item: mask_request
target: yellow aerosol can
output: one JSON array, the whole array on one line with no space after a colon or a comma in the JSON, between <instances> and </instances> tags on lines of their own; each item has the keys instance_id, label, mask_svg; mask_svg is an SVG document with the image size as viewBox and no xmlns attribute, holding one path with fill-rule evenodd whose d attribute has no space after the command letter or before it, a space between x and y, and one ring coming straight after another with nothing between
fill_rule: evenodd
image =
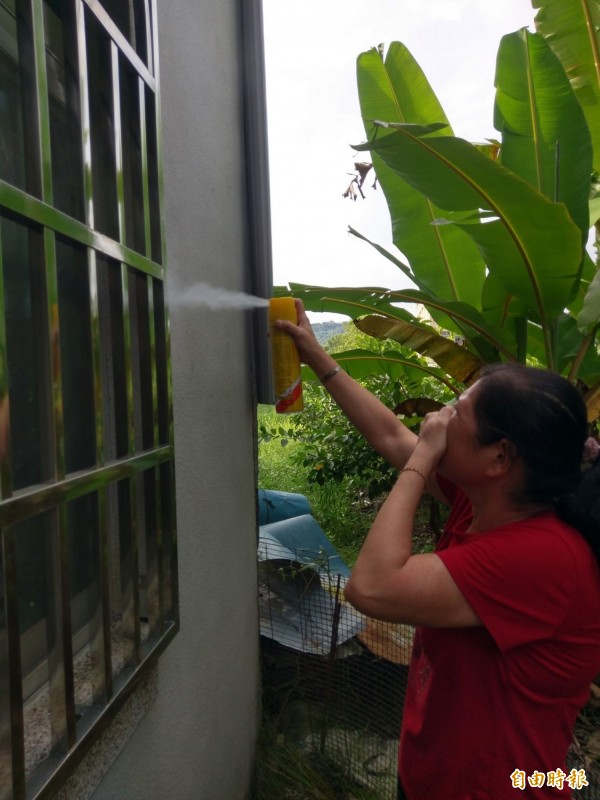
<instances>
[{"instance_id":1,"label":"yellow aerosol can","mask_svg":"<svg viewBox=\"0 0 600 800\"><path fill-rule=\"evenodd\" d=\"M302 385L300 360L297 348L292 338L286 333L276 328L274 324L274 320L287 320L297 324L297 314L293 298L289 297L270 298L269 307L270 335L272 356L273 376L276 400L276 413L288 413L300 411L304 408L302 393Z\"/></svg>"}]
</instances>

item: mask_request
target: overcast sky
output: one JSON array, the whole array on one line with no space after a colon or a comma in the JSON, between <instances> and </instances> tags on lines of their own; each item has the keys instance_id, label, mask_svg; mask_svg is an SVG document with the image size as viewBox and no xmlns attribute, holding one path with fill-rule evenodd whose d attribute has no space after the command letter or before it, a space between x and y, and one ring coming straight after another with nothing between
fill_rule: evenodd
<instances>
[{"instance_id":1,"label":"overcast sky","mask_svg":"<svg viewBox=\"0 0 600 800\"><path fill-rule=\"evenodd\" d=\"M493 127L494 76L496 55L501 36L527 26L533 30L534 13L528 0L304 0L298 4L284 0L263 0L266 58L274 270L275 285L295 282L331 286L375 285L393 289L408 285L403 275L369 245L346 233L349 225L388 248L392 248L388 212L381 191L366 191L367 199L354 202L341 196L351 180L355 153L350 146L364 140L356 87L356 58L364 50L396 40L403 42L420 64L439 99L457 135L475 141L498 137Z\"/></svg>"}]
</instances>

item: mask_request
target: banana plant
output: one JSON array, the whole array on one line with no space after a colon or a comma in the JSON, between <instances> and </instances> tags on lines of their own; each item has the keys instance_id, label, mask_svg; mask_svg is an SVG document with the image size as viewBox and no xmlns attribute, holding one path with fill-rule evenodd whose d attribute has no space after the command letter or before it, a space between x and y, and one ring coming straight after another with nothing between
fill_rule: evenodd
<instances>
[{"instance_id":1,"label":"banana plant","mask_svg":"<svg viewBox=\"0 0 600 800\"><path fill-rule=\"evenodd\" d=\"M520 304L520 312L541 326L544 336L546 364L553 369L556 362L556 343L552 337L552 324L576 292L582 260L581 235L563 203L553 203L512 171L486 157L467 141L453 137L440 137L433 134L430 127L386 122L381 124L384 134L358 147L373 151L404 180L445 211L445 222L466 234L477 246L489 271ZM460 217L466 212L470 212L469 217Z\"/></svg>"},{"instance_id":2,"label":"banana plant","mask_svg":"<svg viewBox=\"0 0 600 800\"><path fill-rule=\"evenodd\" d=\"M442 299L476 303L485 275L485 265L476 248L453 226L436 226L431 224L443 214L432 202L407 182L399 179L397 175L375 151L371 153L378 181L386 198L391 217L393 242L409 261L411 277L416 285ZM373 139L377 133L376 120L386 120L391 123L412 123L424 126L437 125L439 137L452 136L452 130L440 103L421 69L406 47L398 42L392 42L384 59L381 48L373 49L361 55L357 63L357 76L361 111L368 140Z\"/></svg>"},{"instance_id":3,"label":"banana plant","mask_svg":"<svg viewBox=\"0 0 600 800\"><path fill-rule=\"evenodd\" d=\"M303 298L308 309L345 312L363 331L395 342L433 360L456 389L474 380L482 364L503 360L528 360L564 374L583 388L590 419L600 416L600 368L596 340L600 316L600 279L585 248L589 234L593 171L600 151L599 128L594 127L600 105L582 101L582 81L598 90L598 24L586 25L600 13L596 3L585 13L573 13L571 0L537 0L539 32L518 31L502 38L497 59L495 121L502 142L483 149L454 136L440 104L415 60L402 43L392 43L385 55L380 47L359 55L357 69L359 94L367 141L355 149L369 152L390 211L394 244L407 261L370 241L383 256L389 258L418 289L329 289L292 285L291 292ZM587 48L577 70L566 62L566 55L585 40ZM425 306L437 327L406 311L406 304ZM438 326L465 338L463 348L439 335Z\"/></svg>"}]
</instances>

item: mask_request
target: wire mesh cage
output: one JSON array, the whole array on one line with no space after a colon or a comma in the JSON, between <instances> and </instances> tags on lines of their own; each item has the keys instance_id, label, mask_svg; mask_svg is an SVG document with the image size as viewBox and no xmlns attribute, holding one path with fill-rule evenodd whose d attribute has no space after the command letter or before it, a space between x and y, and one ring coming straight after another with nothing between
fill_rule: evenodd
<instances>
[{"instance_id":1,"label":"wire mesh cage","mask_svg":"<svg viewBox=\"0 0 600 800\"><path fill-rule=\"evenodd\" d=\"M293 553L276 542L262 541L259 550L259 597L264 718L279 740L294 747L299 755L326 770L338 780L337 800L394 800L397 790L397 750L413 635L411 626L381 622L363 616L343 600L343 588L349 571L332 569L331 555L323 550L294 549ZM566 766L583 777L572 796L578 800L600 800L598 761L600 757L600 697L594 694L579 719ZM308 795L291 786L286 797L302 800Z\"/></svg>"},{"instance_id":2,"label":"wire mesh cage","mask_svg":"<svg viewBox=\"0 0 600 800\"><path fill-rule=\"evenodd\" d=\"M412 640L412 629L408 626L390 624L366 618L343 600L343 588L347 575L331 571L329 557L322 551L295 550L287 559L280 546L272 543L261 547L259 566L259 595L264 713L278 735L298 748L299 752L321 762L330 772L337 771L350 796L391 800L397 796L397 748Z\"/></svg>"}]
</instances>

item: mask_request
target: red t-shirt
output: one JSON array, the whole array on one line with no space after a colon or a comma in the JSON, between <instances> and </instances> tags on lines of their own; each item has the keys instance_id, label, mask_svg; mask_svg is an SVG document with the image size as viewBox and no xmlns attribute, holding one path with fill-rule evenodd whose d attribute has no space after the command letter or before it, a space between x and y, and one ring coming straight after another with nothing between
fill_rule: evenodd
<instances>
[{"instance_id":1,"label":"red t-shirt","mask_svg":"<svg viewBox=\"0 0 600 800\"><path fill-rule=\"evenodd\" d=\"M480 533L466 533L472 518L471 503L461 490L445 481L439 481L453 506L437 553L483 624L480 628L417 628L400 740L399 773L409 800L500 800L520 798L535 800L571 797L575 777L564 764L578 712L588 699L590 682L600 671L600 568L583 537L549 512Z\"/></svg>"}]
</instances>

